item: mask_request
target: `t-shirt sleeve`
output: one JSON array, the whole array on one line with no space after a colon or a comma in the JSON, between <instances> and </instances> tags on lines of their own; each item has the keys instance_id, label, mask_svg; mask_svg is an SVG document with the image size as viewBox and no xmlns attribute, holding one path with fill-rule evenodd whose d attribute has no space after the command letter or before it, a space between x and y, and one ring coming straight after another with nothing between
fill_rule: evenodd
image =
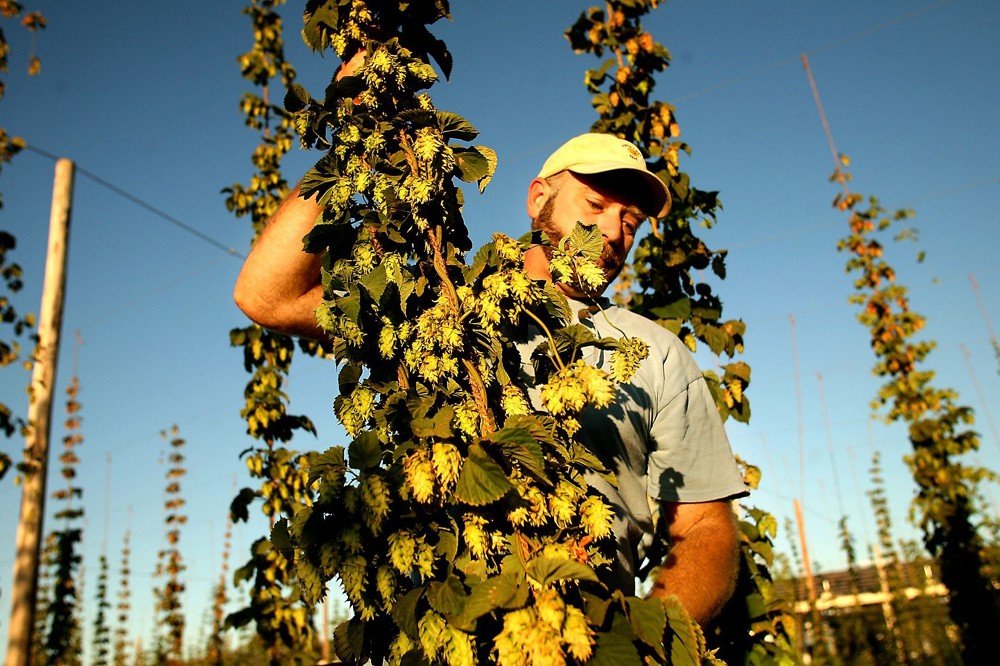
<instances>
[{"instance_id":1,"label":"t-shirt sleeve","mask_svg":"<svg viewBox=\"0 0 1000 666\"><path fill-rule=\"evenodd\" d=\"M711 501L746 495L747 490L733 454L721 420L707 384L691 359L686 358L678 364L688 370L672 380L681 386L680 392L666 390L660 397L663 404L656 406L650 433L650 450L647 466L648 493L653 499L687 503ZM671 378L667 377L667 387Z\"/></svg>"}]
</instances>

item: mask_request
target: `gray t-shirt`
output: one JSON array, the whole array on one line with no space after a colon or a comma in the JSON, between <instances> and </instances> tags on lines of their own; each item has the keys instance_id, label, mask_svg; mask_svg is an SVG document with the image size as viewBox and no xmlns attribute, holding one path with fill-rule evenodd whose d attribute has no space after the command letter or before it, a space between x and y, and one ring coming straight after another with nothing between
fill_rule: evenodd
<instances>
[{"instance_id":1,"label":"gray t-shirt","mask_svg":"<svg viewBox=\"0 0 1000 666\"><path fill-rule=\"evenodd\" d=\"M633 593L635 574L653 540L653 509L659 501L691 503L734 498L747 492L713 399L700 369L680 339L654 322L602 299L603 313L598 311L582 321L600 337L637 337L649 344L649 353L629 383L617 385L617 399L604 409L588 407L581 416L580 438L618 478L618 490L596 475L587 481L607 498L616 511L615 532L619 545L621 588L627 593ZM583 360L599 368L610 369L611 352L588 347L584 351ZM523 366L530 386L533 373L529 359L531 350L541 341L540 337L521 347ZM574 313L587 308L586 304L569 300ZM538 405L537 387L530 397Z\"/></svg>"}]
</instances>

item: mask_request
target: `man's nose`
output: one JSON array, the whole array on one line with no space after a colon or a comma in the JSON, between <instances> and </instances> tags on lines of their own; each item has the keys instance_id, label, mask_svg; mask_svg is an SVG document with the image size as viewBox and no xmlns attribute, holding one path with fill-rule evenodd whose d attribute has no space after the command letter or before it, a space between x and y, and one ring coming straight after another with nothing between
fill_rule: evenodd
<instances>
[{"instance_id":1,"label":"man's nose","mask_svg":"<svg viewBox=\"0 0 1000 666\"><path fill-rule=\"evenodd\" d=\"M618 243L622 236L622 223L620 211L613 210L616 207L610 207L602 214L599 226L603 236L611 243Z\"/></svg>"}]
</instances>

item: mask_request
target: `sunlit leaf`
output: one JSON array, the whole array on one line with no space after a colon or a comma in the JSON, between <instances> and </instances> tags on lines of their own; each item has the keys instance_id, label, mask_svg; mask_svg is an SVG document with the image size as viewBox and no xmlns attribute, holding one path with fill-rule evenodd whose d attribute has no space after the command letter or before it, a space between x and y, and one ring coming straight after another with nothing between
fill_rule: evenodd
<instances>
[{"instance_id":1,"label":"sunlit leaf","mask_svg":"<svg viewBox=\"0 0 1000 666\"><path fill-rule=\"evenodd\" d=\"M507 478L503 470L479 445L471 445L469 449L469 456L465 461L455 488L455 496L463 502L475 506L479 506L496 501L512 490L513 486Z\"/></svg>"}]
</instances>

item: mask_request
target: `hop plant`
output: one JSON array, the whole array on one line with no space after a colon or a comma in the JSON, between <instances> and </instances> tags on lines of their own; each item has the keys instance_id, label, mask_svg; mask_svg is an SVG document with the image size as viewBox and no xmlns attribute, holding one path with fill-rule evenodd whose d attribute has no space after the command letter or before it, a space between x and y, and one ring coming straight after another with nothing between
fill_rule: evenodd
<instances>
[{"instance_id":1,"label":"hop plant","mask_svg":"<svg viewBox=\"0 0 1000 666\"><path fill-rule=\"evenodd\" d=\"M308 454L308 484L314 499L276 521L269 548L281 550L293 568L307 603L318 602L331 578L342 586L356 614L334 632L338 655L347 660L460 664L576 663L601 654L603 635L627 645L639 657L663 663L667 611L655 601L633 613L637 600L614 591L616 550L610 505L584 479L593 474L614 485L614 476L574 437L582 410L611 404L618 380L632 373L645 351L638 342L599 338L574 315L561 289L528 279L523 270L523 251L537 239L498 236L474 254L461 213L463 196L455 180L486 187L498 163L494 151L472 143L478 132L464 117L436 108L426 90L438 79L431 62L447 77L452 63L444 43L430 36L427 26L449 15L446 1L380 2L345 0L336 5L310 2L304 15L306 42L318 51L331 48L347 61L363 48L364 65L332 83L320 100L299 84L291 85L284 103L303 144L326 152L302 180L301 195L316 198L325 208L305 241L305 250L322 255L324 296L316 322L337 338L333 353L341 368L335 412L349 435L349 444ZM579 226L564 239L551 239L555 277L589 294L604 288L607 278L598 261L604 244L596 228ZM581 345L619 353L613 376L582 361ZM527 384L522 371L530 355L536 380ZM534 355L529 349L537 333L544 340Z\"/></svg>"},{"instance_id":2,"label":"hop plant","mask_svg":"<svg viewBox=\"0 0 1000 666\"><path fill-rule=\"evenodd\" d=\"M292 513L292 507L308 500L304 471L294 468L304 457L283 446L299 430L316 433L308 417L289 413L288 397L283 389L295 352L296 342L289 336L272 332L255 324L230 331L230 344L242 349L244 366L250 376L244 392L246 402L240 413L247 425L247 433L258 445L244 454L252 477L260 484L255 488L243 488L232 502L231 518L248 521L250 504L259 499L261 510L268 518ZM295 79L296 71L284 57L283 20L277 9L285 0L248 0L243 11L250 20L253 38L251 48L237 58L241 73L254 90L243 94L238 102L247 126L259 134L259 142L250 156L254 171L247 181L224 188L226 208L238 218L249 218L255 241L290 189L281 172L281 161L293 146L296 126L301 126L302 118L284 111L273 88L286 89ZM299 658L307 641L299 640L310 632L291 569L280 569L261 552L257 541L245 566L239 570L241 579L253 581L244 607L227 617L227 625L239 627L254 621L259 635L272 654ZM300 342L301 351L311 355L323 354L316 343ZM337 191L349 197L350 188L346 184Z\"/></svg>"}]
</instances>

